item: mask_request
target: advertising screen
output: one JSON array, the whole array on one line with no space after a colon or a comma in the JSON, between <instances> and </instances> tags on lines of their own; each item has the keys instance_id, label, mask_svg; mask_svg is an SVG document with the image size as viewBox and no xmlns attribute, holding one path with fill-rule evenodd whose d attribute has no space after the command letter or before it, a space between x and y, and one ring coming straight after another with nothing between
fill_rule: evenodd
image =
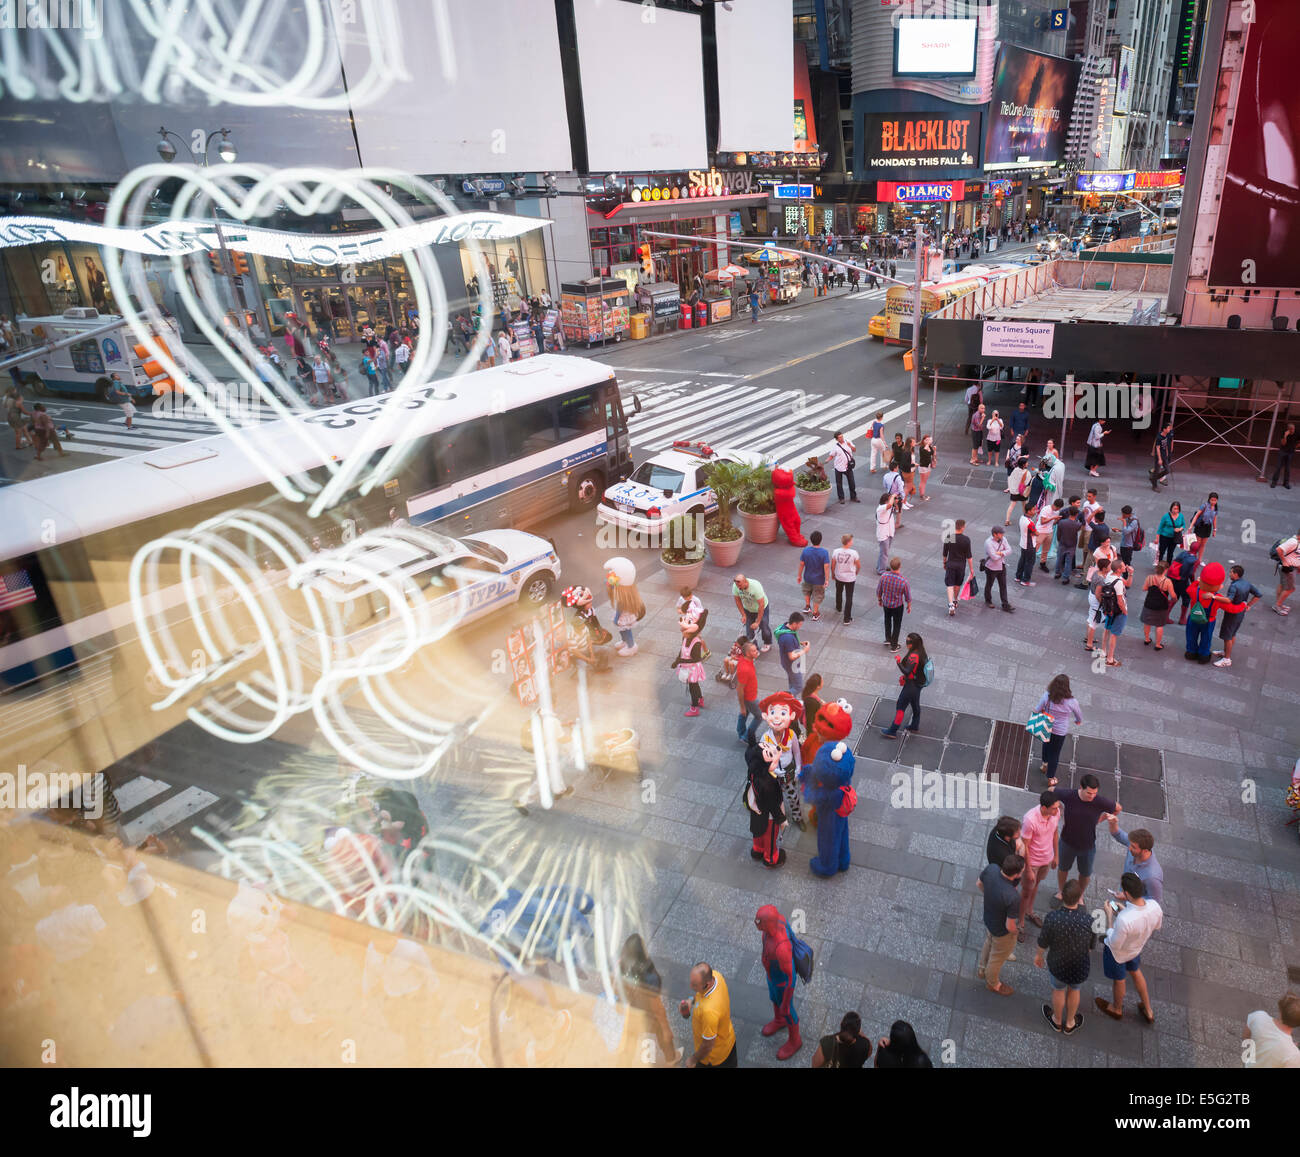
<instances>
[{"instance_id":1,"label":"advertising screen","mask_svg":"<svg viewBox=\"0 0 1300 1157\"><path fill-rule=\"evenodd\" d=\"M894 73L898 76L973 76L975 72L977 18L938 18L900 17L895 37Z\"/></svg>"},{"instance_id":2,"label":"advertising screen","mask_svg":"<svg viewBox=\"0 0 1300 1157\"><path fill-rule=\"evenodd\" d=\"M976 176L978 171L982 113L973 111L959 113L865 113L862 122L864 170L895 173L902 179L931 177Z\"/></svg>"},{"instance_id":3,"label":"advertising screen","mask_svg":"<svg viewBox=\"0 0 1300 1157\"><path fill-rule=\"evenodd\" d=\"M994 81L985 152L985 165L1035 162L1055 163L1063 159L1068 127L1082 64L1004 44L1000 49Z\"/></svg>"},{"instance_id":4,"label":"advertising screen","mask_svg":"<svg viewBox=\"0 0 1300 1157\"><path fill-rule=\"evenodd\" d=\"M1115 192L1126 191L1135 187L1136 173L1132 171L1113 171L1109 172L1083 172L1076 176L1076 191L1085 192Z\"/></svg>"},{"instance_id":5,"label":"advertising screen","mask_svg":"<svg viewBox=\"0 0 1300 1157\"><path fill-rule=\"evenodd\" d=\"M1300 89L1295 85L1294 46L1300 35L1300 7L1291 0L1256 0L1256 20L1248 29L1239 98L1229 147L1209 274L1211 286L1292 289L1300 287L1300 131Z\"/></svg>"}]
</instances>

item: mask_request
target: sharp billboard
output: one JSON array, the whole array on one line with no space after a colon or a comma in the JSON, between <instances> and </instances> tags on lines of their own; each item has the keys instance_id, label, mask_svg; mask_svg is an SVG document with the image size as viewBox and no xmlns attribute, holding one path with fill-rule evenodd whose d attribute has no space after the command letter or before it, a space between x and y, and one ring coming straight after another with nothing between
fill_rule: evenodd
<instances>
[{"instance_id":1,"label":"sharp billboard","mask_svg":"<svg viewBox=\"0 0 1300 1157\"><path fill-rule=\"evenodd\" d=\"M985 165L1037 163L1055 163L1063 160L1067 132L1081 69L1080 63L1003 44L1000 49L993 87L984 160Z\"/></svg>"}]
</instances>

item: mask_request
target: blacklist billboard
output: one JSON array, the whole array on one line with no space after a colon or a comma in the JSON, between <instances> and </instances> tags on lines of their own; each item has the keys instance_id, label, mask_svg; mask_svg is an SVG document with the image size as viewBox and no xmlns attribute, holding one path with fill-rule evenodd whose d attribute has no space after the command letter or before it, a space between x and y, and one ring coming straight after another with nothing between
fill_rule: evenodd
<instances>
[{"instance_id":1,"label":"blacklist billboard","mask_svg":"<svg viewBox=\"0 0 1300 1157\"><path fill-rule=\"evenodd\" d=\"M1295 82L1294 46L1300 38L1300 5L1291 0L1256 0L1256 21L1246 26L1248 35L1242 68L1242 79L1229 148L1208 279L1209 286L1295 290L1300 287L1300 101L1300 91Z\"/></svg>"},{"instance_id":2,"label":"blacklist billboard","mask_svg":"<svg viewBox=\"0 0 1300 1157\"><path fill-rule=\"evenodd\" d=\"M982 120L980 111L893 113L864 113L861 124L865 175L894 176L906 180L978 176Z\"/></svg>"},{"instance_id":3,"label":"blacklist billboard","mask_svg":"<svg viewBox=\"0 0 1300 1157\"><path fill-rule=\"evenodd\" d=\"M1033 52L1004 43L999 51L990 106L984 162L986 166L995 164L1056 163L1063 160L1067 133L1082 66L1081 62Z\"/></svg>"}]
</instances>

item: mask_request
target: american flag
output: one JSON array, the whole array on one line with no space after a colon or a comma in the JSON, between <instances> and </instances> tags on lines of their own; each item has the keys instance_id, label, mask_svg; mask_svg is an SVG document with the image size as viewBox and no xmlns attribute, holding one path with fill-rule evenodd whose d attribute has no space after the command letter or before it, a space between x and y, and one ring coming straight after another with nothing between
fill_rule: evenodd
<instances>
[{"instance_id":1,"label":"american flag","mask_svg":"<svg viewBox=\"0 0 1300 1157\"><path fill-rule=\"evenodd\" d=\"M0 576L0 610L7 610L36 600L36 593L28 573L22 569Z\"/></svg>"}]
</instances>

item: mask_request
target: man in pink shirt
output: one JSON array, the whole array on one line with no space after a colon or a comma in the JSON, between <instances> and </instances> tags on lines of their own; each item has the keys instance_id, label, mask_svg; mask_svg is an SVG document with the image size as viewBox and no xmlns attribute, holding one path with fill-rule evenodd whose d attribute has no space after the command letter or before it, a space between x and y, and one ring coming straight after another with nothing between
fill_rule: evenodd
<instances>
[{"instance_id":1,"label":"man in pink shirt","mask_svg":"<svg viewBox=\"0 0 1300 1157\"><path fill-rule=\"evenodd\" d=\"M1021 837L1026 847L1026 865L1021 882L1022 892L1020 914L1018 925L1018 942L1024 942L1024 922L1027 917L1035 926L1042 927L1042 920L1032 912L1039 885L1049 870L1057 866L1059 855L1059 826L1061 803L1050 790L1041 794L1039 804L1028 811L1022 821Z\"/></svg>"}]
</instances>

